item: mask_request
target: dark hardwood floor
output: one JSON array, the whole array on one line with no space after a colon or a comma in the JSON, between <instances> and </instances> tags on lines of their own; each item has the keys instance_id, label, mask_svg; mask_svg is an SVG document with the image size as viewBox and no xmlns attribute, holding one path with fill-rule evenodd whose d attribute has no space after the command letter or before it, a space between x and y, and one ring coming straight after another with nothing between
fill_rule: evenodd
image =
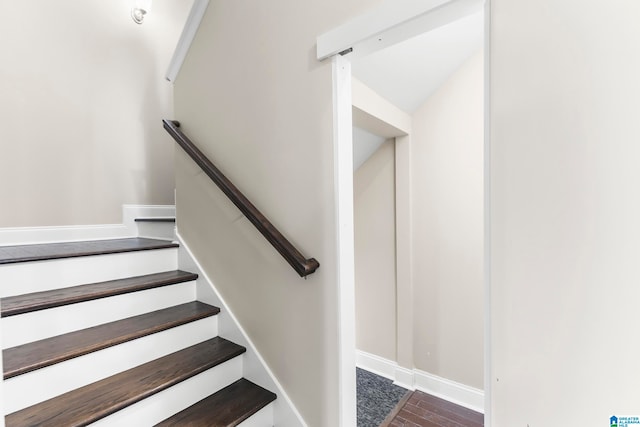
<instances>
[{"instance_id":1,"label":"dark hardwood floor","mask_svg":"<svg viewBox=\"0 0 640 427\"><path fill-rule=\"evenodd\" d=\"M482 414L419 391L415 391L408 396L408 398L400 402L396 408L380 427L484 427L484 418Z\"/></svg>"}]
</instances>

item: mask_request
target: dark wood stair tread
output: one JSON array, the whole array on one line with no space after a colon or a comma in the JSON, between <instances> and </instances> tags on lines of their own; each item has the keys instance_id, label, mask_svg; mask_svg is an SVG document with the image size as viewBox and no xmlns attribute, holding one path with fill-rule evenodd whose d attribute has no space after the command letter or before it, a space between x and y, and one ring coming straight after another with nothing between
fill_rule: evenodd
<instances>
[{"instance_id":1,"label":"dark wood stair tread","mask_svg":"<svg viewBox=\"0 0 640 427\"><path fill-rule=\"evenodd\" d=\"M41 340L3 350L3 359L4 379L9 378L106 348L214 315L218 314L220 310L215 307L196 301L144 314Z\"/></svg>"},{"instance_id":2,"label":"dark wood stair tread","mask_svg":"<svg viewBox=\"0 0 640 427\"><path fill-rule=\"evenodd\" d=\"M91 384L10 414L5 417L6 427L27 426L55 427L64 426L84 426L100 419L213 367L231 359L245 352L245 348L224 339L218 337L211 339Z\"/></svg>"},{"instance_id":3,"label":"dark wood stair tread","mask_svg":"<svg viewBox=\"0 0 640 427\"><path fill-rule=\"evenodd\" d=\"M4 317L82 302L138 291L191 281L197 279L197 274L177 270L102 282L27 294L1 298L0 303L1 316Z\"/></svg>"},{"instance_id":4,"label":"dark wood stair tread","mask_svg":"<svg viewBox=\"0 0 640 427\"><path fill-rule=\"evenodd\" d=\"M55 259L117 253L146 250L170 248L178 247L178 244L165 240L141 238L127 238L123 239L116 239L89 241L25 245L15 246L0 246L0 264L4 264Z\"/></svg>"},{"instance_id":5,"label":"dark wood stair tread","mask_svg":"<svg viewBox=\"0 0 640 427\"><path fill-rule=\"evenodd\" d=\"M236 426L276 399L275 394L243 378L156 425L156 427L184 426L197 427L232 427Z\"/></svg>"},{"instance_id":6,"label":"dark wood stair tread","mask_svg":"<svg viewBox=\"0 0 640 427\"><path fill-rule=\"evenodd\" d=\"M232 427L236 426L276 399L275 394L246 379L242 378L232 384L192 405L158 424L154 427L188 426L193 427Z\"/></svg>"},{"instance_id":7,"label":"dark wood stair tread","mask_svg":"<svg viewBox=\"0 0 640 427\"><path fill-rule=\"evenodd\" d=\"M139 218L135 218L134 222L166 222L173 223L177 222L175 217L141 217Z\"/></svg>"}]
</instances>

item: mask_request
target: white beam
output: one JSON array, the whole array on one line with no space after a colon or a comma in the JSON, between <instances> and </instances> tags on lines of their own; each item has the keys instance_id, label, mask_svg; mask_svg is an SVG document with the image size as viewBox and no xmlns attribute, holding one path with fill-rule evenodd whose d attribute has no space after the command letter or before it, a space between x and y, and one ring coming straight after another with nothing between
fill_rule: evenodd
<instances>
[{"instance_id":1,"label":"white beam","mask_svg":"<svg viewBox=\"0 0 640 427\"><path fill-rule=\"evenodd\" d=\"M353 48L353 54L360 56L379 50L449 23L483 9L484 0L386 0L376 8L328 32L317 37L317 59L322 60Z\"/></svg>"},{"instance_id":2,"label":"white beam","mask_svg":"<svg viewBox=\"0 0 640 427\"><path fill-rule=\"evenodd\" d=\"M174 83L196 34L210 0L194 0L194 2L175 50L166 73L166 80Z\"/></svg>"},{"instance_id":3,"label":"white beam","mask_svg":"<svg viewBox=\"0 0 640 427\"><path fill-rule=\"evenodd\" d=\"M388 138L407 135L411 133L411 116L400 109L357 79L352 77L352 90L353 124L374 134Z\"/></svg>"}]
</instances>

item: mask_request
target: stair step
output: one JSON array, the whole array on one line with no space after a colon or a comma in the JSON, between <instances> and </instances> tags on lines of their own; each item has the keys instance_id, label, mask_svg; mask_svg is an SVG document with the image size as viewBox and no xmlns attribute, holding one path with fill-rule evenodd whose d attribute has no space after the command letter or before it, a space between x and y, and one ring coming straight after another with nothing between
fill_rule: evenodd
<instances>
[{"instance_id":1,"label":"stair step","mask_svg":"<svg viewBox=\"0 0 640 427\"><path fill-rule=\"evenodd\" d=\"M135 218L134 222L168 222L173 223L177 222L175 217L141 217L139 218Z\"/></svg>"},{"instance_id":2,"label":"stair step","mask_svg":"<svg viewBox=\"0 0 640 427\"><path fill-rule=\"evenodd\" d=\"M5 423L7 427L36 425L44 427L49 426L83 426L102 418L207 370L231 359L245 352L245 348L224 339L217 337L144 364L102 380L5 416Z\"/></svg>"},{"instance_id":3,"label":"stair step","mask_svg":"<svg viewBox=\"0 0 640 427\"><path fill-rule=\"evenodd\" d=\"M5 317L92 300L175 284L190 281L197 279L197 274L177 270L127 278L71 287L49 291L45 291L3 298L0 301L0 311L1 317Z\"/></svg>"},{"instance_id":4,"label":"stair step","mask_svg":"<svg viewBox=\"0 0 640 427\"><path fill-rule=\"evenodd\" d=\"M164 240L141 238L127 238L123 239L115 239L90 241L25 245L15 246L4 246L0 247L0 264L6 264L56 259L108 254L137 251L178 247L179 244Z\"/></svg>"},{"instance_id":5,"label":"stair step","mask_svg":"<svg viewBox=\"0 0 640 427\"><path fill-rule=\"evenodd\" d=\"M210 316L218 314L220 309L197 301L109 323L10 348L3 351L3 360L4 378L6 379L106 348Z\"/></svg>"},{"instance_id":6,"label":"stair step","mask_svg":"<svg viewBox=\"0 0 640 427\"><path fill-rule=\"evenodd\" d=\"M236 426L276 399L275 394L243 378L156 425L156 427L184 426L201 427L232 427Z\"/></svg>"}]
</instances>

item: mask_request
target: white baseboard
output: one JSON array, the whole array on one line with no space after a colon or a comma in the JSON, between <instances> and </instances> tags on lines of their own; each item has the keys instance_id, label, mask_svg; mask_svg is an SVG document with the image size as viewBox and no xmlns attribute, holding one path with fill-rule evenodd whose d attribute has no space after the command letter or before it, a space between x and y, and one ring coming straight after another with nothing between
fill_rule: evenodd
<instances>
[{"instance_id":1,"label":"white baseboard","mask_svg":"<svg viewBox=\"0 0 640 427\"><path fill-rule=\"evenodd\" d=\"M394 384L410 390L415 390L415 378L414 380L415 375L414 371L410 369L398 366L395 371L395 375Z\"/></svg>"},{"instance_id":2,"label":"white baseboard","mask_svg":"<svg viewBox=\"0 0 640 427\"><path fill-rule=\"evenodd\" d=\"M484 413L484 391L422 371L415 369L415 380L416 389L478 412Z\"/></svg>"},{"instance_id":3,"label":"white baseboard","mask_svg":"<svg viewBox=\"0 0 640 427\"><path fill-rule=\"evenodd\" d=\"M356 350L356 366L360 368L368 371L391 380L395 381L395 374L396 370L399 366L397 363L373 354L358 350Z\"/></svg>"},{"instance_id":4,"label":"white baseboard","mask_svg":"<svg viewBox=\"0 0 640 427\"><path fill-rule=\"evenodd\" d=\"M360 368L392 380L397 385L412 390L418 390L484 414L484 391L416 369L410 369L399 366L396 362L365 352L356 350L356 365Z\"/></svg>"},{"instance_id":5,"label":"white baseboard","mask_svg":"<svg viewBox=\"0 0 640 427\"><path fill-rule=\"evenodd\" d=\"M12 245L78 241L111 239L135 237L139 234L135 221L136 217L160 217L175 216L175 206L169 205L123 205L123 224L61 226L39 227L22 227L0 228L0 246Z\"/></svg>"}]
</instances>

